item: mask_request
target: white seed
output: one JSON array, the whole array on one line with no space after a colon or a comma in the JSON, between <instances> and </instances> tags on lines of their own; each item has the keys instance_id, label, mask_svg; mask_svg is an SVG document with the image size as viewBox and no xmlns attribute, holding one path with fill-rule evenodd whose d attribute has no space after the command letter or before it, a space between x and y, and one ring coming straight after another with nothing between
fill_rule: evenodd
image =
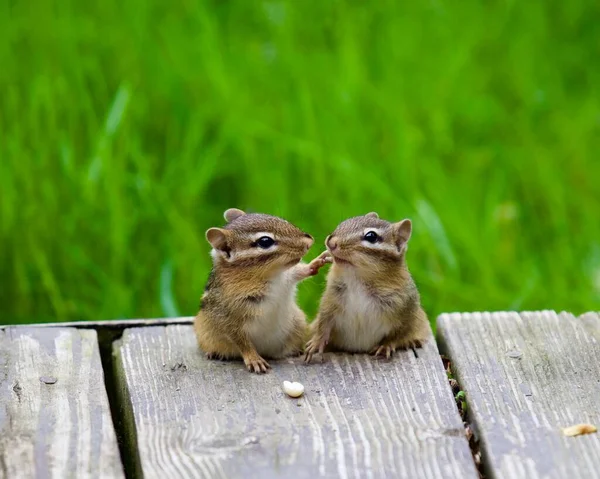
<instances>
[{"instance_id":1,"label":"white seed","mask_svg":"<svg viewBox=\"0 0 600 479\"><path fill-rule=\"evenodd\" d=\"M291 397L300 397L304 392L304 386L300 383L296 382L284 381L283 384L283 389L286 394Z\"/></svg>"},{"instance_id":2,"label":"white seed","mask_svg":"<svg viewBox=\"0 0 600 479\"><path fill-rule=\"evenodd\" d=\"M563 429L563 434L566 436L577 436L583 434L587 434L597 432L597 428L593 425L589 424L576 424L578 425L571 426Z\"/></svg>"}]
</instances>

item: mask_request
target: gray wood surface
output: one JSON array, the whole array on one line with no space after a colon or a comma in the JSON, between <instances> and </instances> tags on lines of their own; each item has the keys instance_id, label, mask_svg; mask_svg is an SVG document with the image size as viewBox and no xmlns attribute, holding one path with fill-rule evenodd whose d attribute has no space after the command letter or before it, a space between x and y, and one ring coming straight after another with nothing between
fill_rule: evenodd
<instances>
[{"instance_id":1,"label":"gray wood surface","mask_svg":"<svg viewBox=\"0 0 600 479\"><path fill-rule=\"evenodd\" d=\"M469 414L482 441L481 447L488 477L507 478L600 478L600 433L571 437L563 436L562 428L581 423L591 423L600 428L600 319L596 313L576 318L568 313L543 312L444 314L438 318L437 331L442 351L449 355L453 371L466 395Z\"/></svg>"},{"instance_id":2,"label":"gray wood surface","mask_svg":"<svg viewBox=\"0 0 600 479\"><path fill-rule=\"evenodd\" d=\"M21 327L0 329L0 478L5 479L54 477L59 478L119 478L123 476L118 447L108 404L95 332L71 329L46 329Z\"/></svg>"},{"instance_id":3,"label":"gray wood surface","mask_svg":"<svg viewBox=\"0 0 600 479\"><path fill-rule=\"evenodd\" d=\"M29 328L33 327L46 328L53 328L57 327L62 328L73 328L101 330L122 330L133 327L152 326L159 326L185 324L193 324L194 316L189 317L167 318L136 319L114 320L90 321L81 321L61 323L42 323L23 325L0 325L0 329L5 329L9 327L22 328Z\"/></svg>"},{"instance_id":4,"label":"gray wood surface","mask_svg":"<svg viewBox=\"0 0 600 479\"><path fill-rule=\"evenodd\" d=\"M169 326L126 330L120 343L115 344L115 365L123 399L129 397L131 410L121 412L135 422L140 467L147 478L199 477L220 479L285 477L294 478L330 477L335 478L477 478L476 470L435 342L430 341L417 358L412 351L400 353L390 361L376 360L366 355L325 355L325 362L304 365L300 358L271 362L273 370L264 376L247 373L241 362L208 361L198 348L192 326ZM305 387L305 395L298 399L289 398L282 391L283 380L300 381Z\"/></svg>"},{"instance_id":5,"label":"gray wood surface","mask_svg":"<svg viewBox=\"0 0 600 479\"><path fill-rule=\"evenodd\" d=\"M587 333L595 339L600 344L600 312L589 312L580 316L580 318L583 323Z\"/></svg>"}]
</instances>

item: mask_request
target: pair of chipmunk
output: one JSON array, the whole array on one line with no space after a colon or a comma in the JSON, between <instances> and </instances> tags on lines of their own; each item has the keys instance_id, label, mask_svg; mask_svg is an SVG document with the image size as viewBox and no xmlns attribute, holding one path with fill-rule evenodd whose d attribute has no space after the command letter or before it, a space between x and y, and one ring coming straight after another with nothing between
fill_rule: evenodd
<instances>
[{"instance_id":1,"label":"pair of chipmunk","mask_svg":"<svg viewBox=\"0 0 600 479\"><path fill-rule=\"evenodd\" d=\"M213 267L209 276L194 325L200 347L210 359L225 359L242 358L248 370L257 373L265 373L270 367L265 358L275 359L305 354L305 361L309 363L315 354L327 351L367 352L388 358L397 349L419 348L429 335L428 319L420 303L420 296L406 265L405 255L412 228L410 220L391 223L382 219L375 213L351 218L341 223L326 239L327 250L308 264L300 262L314 243L313 237L284 219L264 214L247 214L233 207L223 214L227 223L223 228L209 228L205 235L212 248ZM327 284L316 319L309 327L304 313L296 303L296 287L299 282L315 274L327 263L333 263L327 278Z\"/></svg>"}]
</instances>

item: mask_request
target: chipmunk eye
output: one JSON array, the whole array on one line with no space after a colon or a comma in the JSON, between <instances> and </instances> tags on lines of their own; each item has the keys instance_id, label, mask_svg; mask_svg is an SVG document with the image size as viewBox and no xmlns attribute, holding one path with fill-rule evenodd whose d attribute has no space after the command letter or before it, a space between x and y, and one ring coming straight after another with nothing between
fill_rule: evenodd
<instances>
[{"instance_id":1,"label":"chipmunk eye","mask_svg":"<svg viewBox=\"0 0 600 479\"><path fill-rule=\"evenodd\" d=\"M255 243L255 245L261 248L266 249L270 247L275 244L275 240L270 237L266 236L263 236L258 239Z\"/></svg>"},{"instance_id":2,"label":"chipmunk eye","mask_svg":"<svg viewBox=\"0 0 600 479\"><path fill-rule=\"evenodd\" d=\"M378 239L379 237L376 232L372 231L370 231L366 233L363 238L364 240L370 243L375 243Z\"/></svg>"}]
</instances>

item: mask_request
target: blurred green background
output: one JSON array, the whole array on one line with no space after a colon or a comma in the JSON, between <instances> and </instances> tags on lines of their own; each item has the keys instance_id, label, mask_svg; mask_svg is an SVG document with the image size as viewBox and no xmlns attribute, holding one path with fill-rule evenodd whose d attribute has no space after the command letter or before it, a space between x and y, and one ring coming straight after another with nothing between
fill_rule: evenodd
<instances>
[{"instance_id":1,"label":"blurred green background","mask_svg":"<svg viewBox=\"0 0 600 479\"><path fill-rule=\"evenodd\" d=\"M411 217L415 228L407 259L432 320L443 310L556 309L580 313L600 307L600 3L592 1L548 2L481 1L439 2L289 0L142 1L8 0L0 3L0 323L15 323L195 315L211 263L203 231L222 222L223 211L231 206L283 216L314 235L317 241L307 260L320 253L325 236L344 218L374 210L390 221ZM310 316L314 314L325 275L302 283L299 299Z\"/></svg>"}]
</instances>

